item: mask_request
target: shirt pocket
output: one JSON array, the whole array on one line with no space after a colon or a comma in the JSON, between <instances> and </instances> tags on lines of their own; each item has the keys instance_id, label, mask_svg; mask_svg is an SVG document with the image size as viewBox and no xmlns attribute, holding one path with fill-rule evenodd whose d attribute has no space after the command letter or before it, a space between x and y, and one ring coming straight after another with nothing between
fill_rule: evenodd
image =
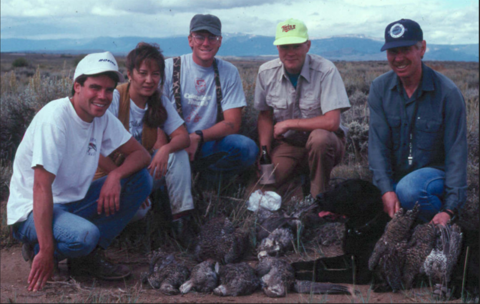
<instances>
[{"instance_id":1,"label":"shirt pocket","mask_svg":"<svg viewBox=\"0 0 480 304\"><path fill-rule=\"evenodd\" d=\"M400 146L401 140L401 120L399 116L388 116L387 118L391 131L391 135L393 147L393 150L397 150Z\"/></svg>"},{"instance_id":2,"label":"shirt pocket","mask_svg":"<svg viewBox=\"0 0 480 304\"><path fill-rule=\"evenodd\" d=\"M273 108L274 118L279 122L284 120L287 119L287 100L278 95L270 94L269 93L266 97L266 101L267 105Z\"/></svg>"},{"instance_id":3,"label":"shirt pocket","mask_svg":"<svg viewBox=\"0 0 480 304\"><path fill-rule=\"evenodd\" d=\"M312 98L304 98L300 100L299 106L302 118L310 118L319 116L322 114L321 107L319 100Z\"/></svg>"},{"instance_id":4,"label":"shirt pocket","mask_svg":"<svg viewBox=\"0 0 480 304\"><path fill-rule=\"evenodd\" d=\"M422 120L417 120L415 130L416 128L417 143L418 149L430 151L433 150L438 149L442 141L443 128L442 127L442 121L437 120L425 119L420 119Z\"/></svg>"}]
</instances>

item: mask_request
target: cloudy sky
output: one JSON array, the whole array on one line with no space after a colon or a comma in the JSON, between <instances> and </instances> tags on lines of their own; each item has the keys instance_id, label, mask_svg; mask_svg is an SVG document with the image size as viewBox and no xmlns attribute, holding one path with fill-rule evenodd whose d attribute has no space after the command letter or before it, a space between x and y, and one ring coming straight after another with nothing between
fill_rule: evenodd
<instances>
[{"instance_id":1,"label":"cloudy sky","mask_svg":"<svg viewBox=\"0 0 480 304\"><path fill-rule=\"evenodd\" d=\"M311 38L320 38L343 35L363 35L373 38L383 39L384 29L387 24L402 18L408 18L419 22L424 32L424 37L430 44L470 44L479 42L479 5L477 0L312 0L138 0L1 0L1 38L57 39L62 38L90 38L104 36L116 37L127 36L156 37L188 35L190 19L197 13L210 13L216 15L221 19L224 33L239 33L274 36L276 24L289 18L301 19L306 23Z\"/></svg>"}]
</instances>

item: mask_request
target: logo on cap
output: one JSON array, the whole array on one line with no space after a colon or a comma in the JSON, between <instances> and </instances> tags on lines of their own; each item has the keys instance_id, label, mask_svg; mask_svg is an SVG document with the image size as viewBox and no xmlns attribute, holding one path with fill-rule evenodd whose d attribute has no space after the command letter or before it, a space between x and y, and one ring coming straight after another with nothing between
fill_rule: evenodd
<instances>
[{"instance_id":1,"label":"logo on cap","mask_svg":"<svg viewBox=\"0 0 480 304\"><path fill-rule=\"evenodd\" d=\"M295 29L295 25L283 25L282 28L282 32L287 32L291 30L294 30Z\"/></svg>"},{"instance_id":2,"label":"logo on cap","mask_svg":"<svg viewBox=\"0 0 480 304\"><path fill-rule=\"evenodd\" d=\"M111 60L109 59L99 59L99 62L109 62L115 66L117 65Z\"/></svg>"},{"instance_id":3,"label":"logo on cap","mask_svg":"<svg viewBox=\"0 0 480 304\"><path fill-rule=\"evenodd\" d=\"M397 23L393 25L390 30L390 36L393 38L398 38L402 36L405 32L405 28L402 24L398 23Z\"/></svg>"}]
</instances>

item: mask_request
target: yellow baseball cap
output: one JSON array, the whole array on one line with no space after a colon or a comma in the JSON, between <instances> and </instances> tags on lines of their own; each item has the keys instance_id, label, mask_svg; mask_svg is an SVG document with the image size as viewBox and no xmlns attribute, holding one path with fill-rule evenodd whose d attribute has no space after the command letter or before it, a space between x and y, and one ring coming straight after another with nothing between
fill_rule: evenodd
<instances>
[{"instance_id":1,"label":"yellow baseball cap","mask_svg":"<svg viewBox=\"0 0 480 304\"><path fill-rule=\"evenodd\" d=\"M274 45L299 44L304 42L308 40L308 36L307 29L306 25L301 21L297 19L289 19L285 21L278 23L276 32L275 40L273 44Z\"/></svg>"}]
</instances>

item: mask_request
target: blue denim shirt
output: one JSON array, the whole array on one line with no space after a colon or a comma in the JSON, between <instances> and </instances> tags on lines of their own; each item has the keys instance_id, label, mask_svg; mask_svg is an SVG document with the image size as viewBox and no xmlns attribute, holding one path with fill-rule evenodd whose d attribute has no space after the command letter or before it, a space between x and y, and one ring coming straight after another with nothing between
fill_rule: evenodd
<instances>
[{"instance_id":1,"label":"blue denim shirt","mask_svg":"<svg viewBox=\"0 0 480 304\"><path fill-rule=\"evenodd\" d=\"M369 166L373 174L373 181L383 193L393 190L393 184L412 171L426 167L432 167L445 171L445 185L444 208L454 210L460 209L466 200L467 171L466 107L464 99L460 91L452 81L445 76L433 70L422 63L422 80L414 94L409 98L396 74L392 71L380 76L372 82L368 99L370 114L369 139ZM409 145L409 127L416 103L418 108L413 130L412 150L413 160L412 165L408 165Z\"/></svg>"}]
</instances>

